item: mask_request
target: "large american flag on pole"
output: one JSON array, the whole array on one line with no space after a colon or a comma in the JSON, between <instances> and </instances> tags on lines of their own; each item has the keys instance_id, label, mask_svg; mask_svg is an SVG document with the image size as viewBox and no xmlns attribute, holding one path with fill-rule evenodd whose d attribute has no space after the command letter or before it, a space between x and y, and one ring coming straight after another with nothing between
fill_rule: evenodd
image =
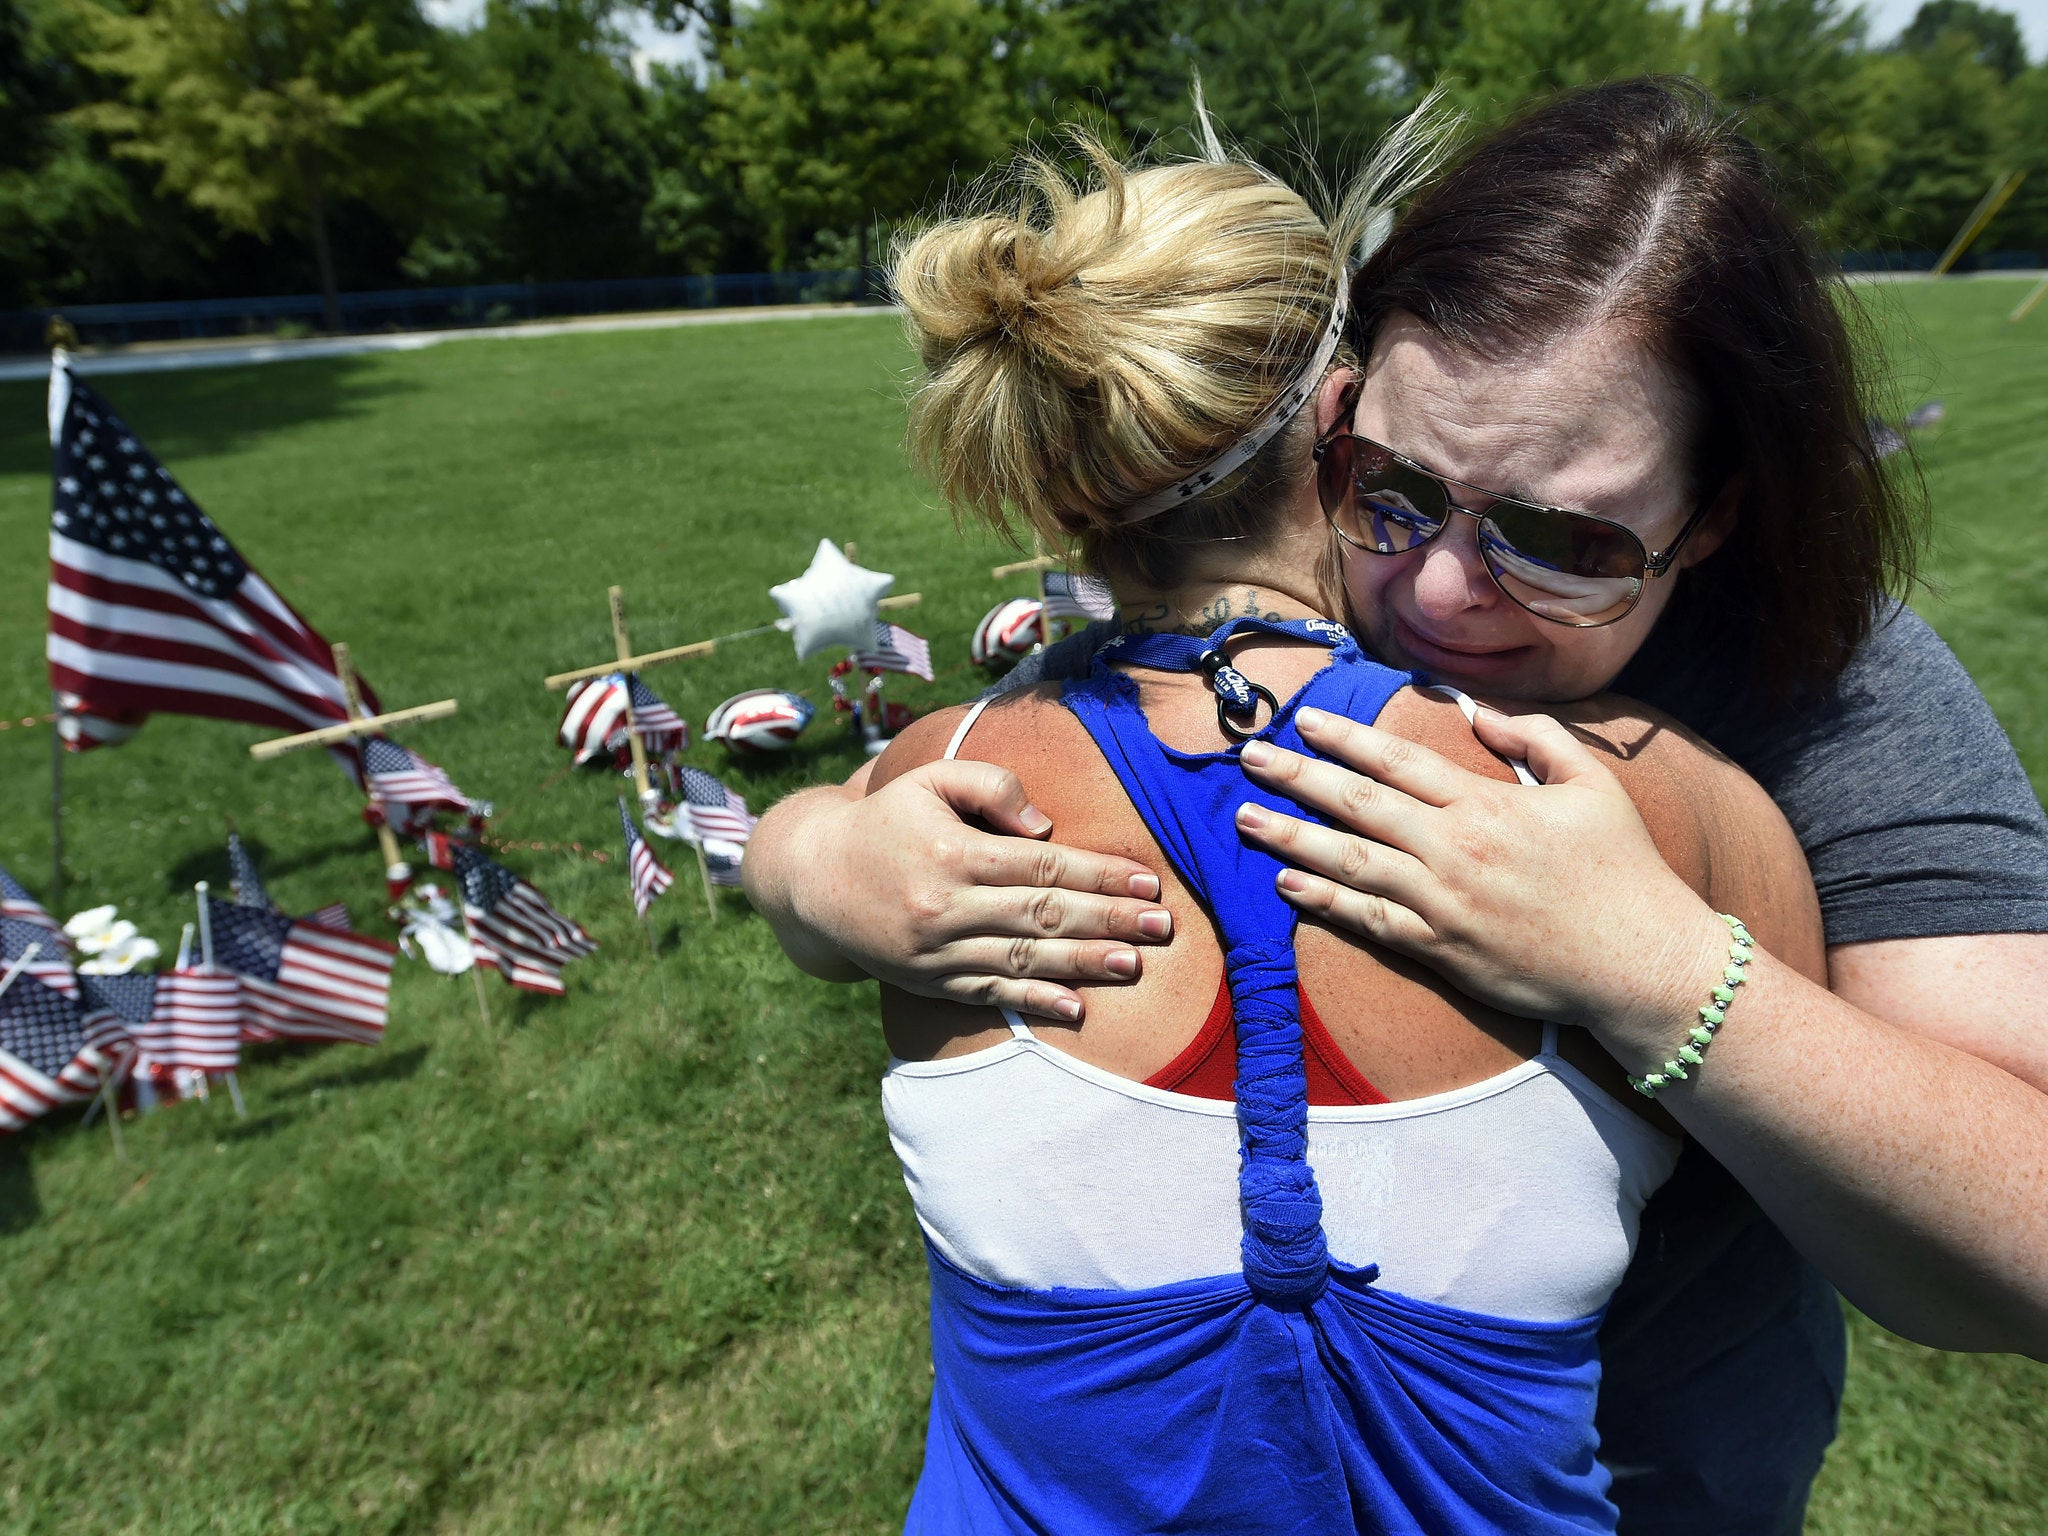
<instances>
[{"instance_id":1,"label":"large american flag on pole","mask_svg":"<svg viewBox=\"0 0 2048 1536\"><path fill-rule=\"evenodd\" d=\"M47 655L52 686L70 700L66 746L81 751L109 738L83 723L96 719L132 727L154 711L238 720L298 733L344 722L350 715L329 645L250 565L102 399L70 374L60 354L52 363L50 400L55 466L50 542Z\"/></svg>"},{"instance_id":2,"label":"large american flag on pole","mask_svg":"<svg viewBox=\"0 0 2048 1536\"><path fill-rule=\"evenodd\" d=\"M244 1039L284 1038L351 1041L371 1045L379 1042L387 1022L390 980L397 949L383 941L262 910L232 905L210 895L204 897L216 966L242 977L240 1014Z\"/></svg>"},{"instance_id":3,"label":"large american flag on pole","mask_svg":"<svg viewBox=\"0 0 2048 1536\"><path fill-rule=\"evenodd\" d=\"M0 996L0 1134L17 1131L63 1104L81 1102L91 1097L99 1088L98 1056L86 1045L77 1001L24 973L16 973Z\"/></svg>"},{"instance_id":4,"label":"large american flag on pole","mask_svg":"<svg viewBox=\"0 0 2048 1536\"><path fill-rule=\"evenodd\" d=\"M514 986L555 995L566 992L559 972L567 962L595 952L598 946L578 924L552 907L535 887L464 843L443 843L461 889L463 908L478 964L495 968Z\"/></svg>"},{"instance_id":5,"label":"large american flag on pole","mask_svg":"<svg viewBox=\"0 0 2048 1536\"><path fill-rule=\"evenodd\" d=\"M872 648L855 652L852 657L853 664L863 670L893 672L916 676L926 681L932 681L934 676L929 641L900 626L878 618L874 625Z\"/></svg>"},{"instance_id":6,"label":"large american flag on pole","mask_svg":"<svg viewBox=\"0 0 2048 1536\"><path fill-rule=\"evenodd\" d=\"M673 884L674 876L654 855L633 819L624 798L619 796L618 806L627 848L630 884L637 917L645 917L653 901Z\"/></svg>"}]
</instances>

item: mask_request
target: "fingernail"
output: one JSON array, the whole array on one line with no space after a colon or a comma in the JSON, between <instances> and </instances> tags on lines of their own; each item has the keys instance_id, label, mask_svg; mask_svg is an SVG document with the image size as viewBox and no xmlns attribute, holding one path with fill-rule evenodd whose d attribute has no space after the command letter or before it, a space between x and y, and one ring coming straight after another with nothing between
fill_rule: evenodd
<instances>
[{"instance_id":1,"label":"fingernail","mask_svg":"<svg viewBox=\"0 0 2048 1536\"><path fill-rule=\"evenodd\" d=\"M1277 878L1277 884L1281 890L1298 894L1306 891L1309 885L1305 876L1295 870L1283 870Z\"/></svg>"},{"instance_id":2,"label":"fingernail","mask_svg":"<svg viewBox=\"0 0 2048 1536\"><path fill-rule=\"evenodd\" d=\"M1311 707L1305 707L1297 711L1296 718L1297 728L1304 733L1311 733L1321 730L1326 723L1325 715L1321 710Z\"/></svg>"},{"instance_id":3,"label":"fingernail","mask_svg":"<svg viewBox=\"0 0 2048 1536\"><path fill-rule=\"evenodd\" d=\"M1141 915L1138 921L1138 928L1143 937L1158 940L1164 940L1170 936L1172 925L1171 915L1164 911L1151 911Z\"/></svg>"},{"instance_id":4,"label":"fingernail","mask_svg":"<svg viewBox=\"0 0 2048 1536\"><path fill-rule=\"evenodd\" d=\"M1117 950L1108 955L1105 961L1105 970L1113 976L1128 978L1136 975L1139 967L1139 957L1134 950Z\"/></svg>"},{"instance_id":5,"label":"fingernail","mask_svg":"<svg viewBox=\"0 0 2048 1536\"><path fill-rule=\"evenodd\" d=\"M1034 806L1026 806L1020 815L1020 822L1029 833L1035 835L1049 830L1052 825L1051 819Z\"/></svg>"},{"instance_id":6,"label":"fingernail","mask_svg":"<svg viewBox=\"0 0 2048 1536\"><path fill-rule=\"evenodd\" d=\"M1505 720L1509 718L1504 712L1484 703L1480 703L1476 705L1476 714L1495 720Z\"/></svg>"},{"instance_id":7,"label":"fingernail","mask_svg":"<svg viewBox=\"0 0 2048 1536\"><path fill-rule=\"evenodd\" d=\"M1060 1018L1070 1021L1077 1020L1081 1013L1081 1006L1078 1000L1071 998L1063 998L1054 1005L1054 1011Z\"/></svg>"},{"instance_id":8,"label":"fingernail","mask_svg":"<svg viewBox=\"0 0 2048 1536\"><path fill-rule=\"evenodd\" d=\"M1145 900L1157 900L1160 894L1160 884L1157 876L1148 873L1131 876L1129 880L1129 891L1132 896Z\"/></svg>"},{"instance_id":9,"label":"fingernail","mask_svg":"<svg viewBox=\"0 0 2048 1536\"><path fill-rule=\"evenodd\" d=\"M1266 826L1269 820L1268 814L1260 807L1248 802L1241 805L1237 813L1238 826L1252 830L1257 830Z\"/></svg>"},{"instance_id":10,"label":"fingernail","mask_svg":"<svg viewBox=\"0 0 2048 1536\"><path fill-rule=\"evenodd\" d=\"M1241 750L1241 759L1243 763L1256 767L1268 766L1275 758L1275 750L1269 743L1254 740L1245 743Z\"/></svg>"}]
</instances>

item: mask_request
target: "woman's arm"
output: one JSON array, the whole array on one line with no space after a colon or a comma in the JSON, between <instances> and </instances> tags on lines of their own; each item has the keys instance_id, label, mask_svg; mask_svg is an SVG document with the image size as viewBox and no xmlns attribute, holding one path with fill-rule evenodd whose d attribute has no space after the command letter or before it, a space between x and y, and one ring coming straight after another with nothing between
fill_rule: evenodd
<instances>
[{"instance_id":1,"label":"woman's arm","mask_svg":"<svg viewBox=\"0 0 2048 1536\"><path fill-rule=\"evenodd\" d=\"M1166 942L1172 930L1155 874L1132 861L1051 843L1052 821L1031 804L1015 774L985 762L933 760L867 792L871 763L844 785L806 790L779 802L756 827L743 866L746 893L798 967L829 980L880 979L911 993L1071 1020L1082 1017L1082 999L1063 982L1112 983L1139 975L1138 946ZM957 709L920 719L909 731L945 739L961 716Z\"/></svg>"},{"instance_id":2,"label":"woman's arm","mask_svg":"<svg viewBox=\"0 0 2048 1536\"><path fill-rule=\"evenodd\" d=\"M1922 982L1918 1014L1892 1023L1760 954L1701 1070L1657 1098L1744 1185L1786 1233L1858 1306L1891 1329L1941 1348L2012 1350L2048 1359L2048 1094L2010 1071L1920 1031L1932 1016L1981 1020L2019 991L2002 967L1951 980L1946 1005L1932 1005ZM1481 739L1503 755L1525 757L1545 785L1532 791L1484 780L1379 730L1327 717L1304 733L1319 751L1359 770L1281 752L1247 770L1352 831L1271 816L1246 833L1302 868L1280 876L1282 892L1304 909L1427 963L1464 991L1511 1012L1584 1025L1634 1074L1653 1069L1674 1052L1728 950L1725 927L1664 863L1616 779L1554 720L1481 715ZM1850 985L1884 989L1884 957L1848 957ZM2039 951L2013 946L2023 969ZM1962 1041L1982 1027L1949 1025Z\"/></svg>"}]
</instances>

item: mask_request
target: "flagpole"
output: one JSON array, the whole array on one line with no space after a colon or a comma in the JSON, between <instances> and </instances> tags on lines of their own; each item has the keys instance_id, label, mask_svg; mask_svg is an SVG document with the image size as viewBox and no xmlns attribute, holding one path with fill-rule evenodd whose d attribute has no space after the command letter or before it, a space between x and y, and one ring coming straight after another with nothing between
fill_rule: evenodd
<instances>
[{"instance_id":1,"label":"flagpole","mask_svg":"<svg viewBox=\"0 0 2048 1536\"><path fill-rule=\"evenodd\" d=\"M376 826L380 851L384 862L388 901L395 902L409 879L411 871L404 861L395 835L380 810ZM366 716L359 685L352 663L352 657L347 642L336 642L332 648L333 665L343 690L349 715L352 721ZM374 798L370 793L368 772L362 769L364 793L374 806Z\"/></svg>"},{"instance_id":2,"label":"flagpole","mask_svg":"<svg viewBox=\"0 0 2048 1536\"><path fill-rule=\"evenodd\" d=\"M492 1025L485 986L481 978L481 966L477 958L477 947L466 904L463 908L463 918L465 935L470 945L472 963L469 969L473 980L476 999L482 1022L487 1029Z\"/></svg>"},{"instance_id":3,"label":"flagpole","mask_svg":"<svg viewBox=\"0 0 2048 1536\"><path fill-rule=\"evenodd\" d=\"M53 705L58 718L52 722L51 793L52 868L51 906L61 908L64 892L63 838L62 831L62 768L64 753L60 725L62 714L61 704L53 690Z\"/></svg>"},{"instance_id":4,"label":"flagpole","mask_svg":"<svg viewBox=\"0 0 2048 1536\"><path fill-rule=\"evenodd\" d=\"M627 734L635 786L643 812L648 806L651 796L645 747L633 718L630 687L628 682L627 717ZM617 658L621 665L632 658L632 652L623 607L622 587L615 585L608 588L608 598Z\"/></svg>"},{"instance_id":5,"label":"flagpole","mask_svg":"<svg viewBox=\"0 0 2048 1536\"><path fill-rule=\"evenodd\" d=\"M718 910L713 886L708 869L708 860L701 842L692 845L696 855L696 859L711 921L715 924L718 919Z\"/></svg>"},{"instance_id":6,"label":"flagpole","mask_svg":"<svg viewBox=\"0 0 2048 1536\"><path fill-rule=\"evenodd\" d=\"M112 1080L103 1063L97 1066L100 1083L99 1104L103 1107L109 1126L117 1161L125 1161L125 1149L119 1125L118 1105L114 1102Z\"/></svg>"},{"instance_id":7,"label":"flagpole","mask_svg":"<svg viewBox=\"0 0 2048 1536\"><path fill-rule=\"evenodd\" d=\"M210 976L215 968L213 942L210 915L208 908L209 882L201 881L194 884L198 911L198 931L200 942L202 972ZM231 1069L224 1075L229 1088L231 1101L239 1118L247 1120L246 1108L235 1071Z\"/></svg>"}]
</instances>

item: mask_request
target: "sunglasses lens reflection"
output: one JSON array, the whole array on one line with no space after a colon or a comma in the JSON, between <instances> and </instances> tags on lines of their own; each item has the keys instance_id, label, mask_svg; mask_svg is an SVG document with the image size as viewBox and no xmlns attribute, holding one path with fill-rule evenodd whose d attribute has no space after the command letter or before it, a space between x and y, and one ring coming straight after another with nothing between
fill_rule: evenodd
<instances>
[{"instance_id":1,"label":"sunglasses lens reflection","mask_svg":"<svg viewBox=\"0 0 2048 1536\"><path fill-rule=\"evenodd\" d=\"M1481 556L1505 594L1537 616L1572 627L1592 627L1614 622L1633 608L1642 588L1646 557L1639 542L1625 530L1589 517L1497 503L1481 522Z\"/></svg>"},{"instance_id":2,"label":"sunglasses lens reflection","mask_svg":"<svg viewBox=\"0 0 2048 1536\"><path fill-rule=\"evenodd\" d=\"M1347 542L1382 555L1403 554L1429 541L1442 531L1448 514L1448 497L1441 482L1408 469L1374 445L1352 438L1355 448L1349 474L1351 495L1340 495L1331 516L1338 532ZM1332 499L1326 495L1323 502L1328 509Z\"/></svg>"}]
</instances>

